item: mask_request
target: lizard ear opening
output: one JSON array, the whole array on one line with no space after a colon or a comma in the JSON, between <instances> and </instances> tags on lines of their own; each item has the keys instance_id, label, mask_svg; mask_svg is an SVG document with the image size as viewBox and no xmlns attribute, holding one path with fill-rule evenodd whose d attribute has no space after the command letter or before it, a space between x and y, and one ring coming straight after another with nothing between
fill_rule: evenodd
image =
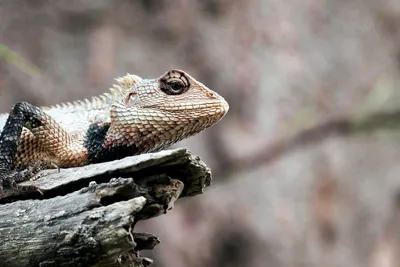
<instances>
[{"instance_id":1,"label":"lizard ear opening","mask_svg":"<svg viewBox=\"0 0 400 267\"><path fill-rule=\"evenodd\" d=\"M138 96L136 92L133 92L129 93L126 99L125 103L130 106L136 105L134 104L137 102L138 98Z\"/></svg>"}]
</instances>

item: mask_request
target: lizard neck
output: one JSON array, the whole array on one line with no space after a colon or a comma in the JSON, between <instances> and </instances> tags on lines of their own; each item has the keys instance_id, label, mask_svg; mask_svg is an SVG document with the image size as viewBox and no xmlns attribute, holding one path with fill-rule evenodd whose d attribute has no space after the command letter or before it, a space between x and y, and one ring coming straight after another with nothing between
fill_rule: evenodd
<instances>
[{"instance_id":1,"label":"lizard neck","mask_svg":"<svg viewBox=\"0 0 400 267\"><path fill-rule=\"evenodd\" d=\"M115 142L111 143L109 146L105 146L105 143L107 143L107 138L110 127L110 123L93 123L88 128L84 142L84 146L86 147L87 151L88 159L89 163L97 163L111 161L138 154L138 149L133 143L132 145L122 144Z\"/></svg>"}]
</instances>

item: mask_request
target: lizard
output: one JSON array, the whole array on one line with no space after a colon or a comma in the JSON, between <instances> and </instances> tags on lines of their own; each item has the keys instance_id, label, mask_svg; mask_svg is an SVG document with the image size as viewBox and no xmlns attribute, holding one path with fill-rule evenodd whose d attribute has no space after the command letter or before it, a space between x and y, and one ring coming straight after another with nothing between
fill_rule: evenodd
<instances>
[{"instance_id":1,"label":"lizard","mask_svg":"<svg viewBox=\"0 0 400 267\"><path fill-rule=\"evenodd\" d=\"M225 99L182 70L173 69L154 79L144 79L136 75L130 74L115 79L117 83L112 86L109 92L88 99L46 107L39 107L26 102L20 102L14 105L9 113L0 115L0 176L0 193L4 192L2 187L24 188L16 183L33 178L43 168L68 168L115 160L130 156L159 151L179 141L194 135L215 124L228 112L229 106Z\"/></svg>"}]
</instances>

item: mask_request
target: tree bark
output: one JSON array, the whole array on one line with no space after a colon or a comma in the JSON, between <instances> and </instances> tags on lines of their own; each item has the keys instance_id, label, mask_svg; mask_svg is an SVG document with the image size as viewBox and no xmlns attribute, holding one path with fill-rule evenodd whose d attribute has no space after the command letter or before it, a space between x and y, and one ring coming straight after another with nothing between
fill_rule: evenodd
<instances>
[{"instance_id":1,"label":"tree bark","mask_svg":"<svg viewBox=\"0 0 400 267\"><path fill-rule=\"evenodd\" d=\"M159 242L158 238L151 234L133 232L136 222L166 213L179 197L199 195L205 187L211 184L211 171L200 159L184 149L178 149L126 158L116 161L91 165L83 167L57 170L46 170L41 173L42 177L35 181L24 182L25 185L36 185L41 192L20 192L8 189L0 200L0 258L1 266L7 267L20 266L109 266L147 266L151 264L151 260L139 256L139 250L154 248Z\"/></svg>"}]
</instances>

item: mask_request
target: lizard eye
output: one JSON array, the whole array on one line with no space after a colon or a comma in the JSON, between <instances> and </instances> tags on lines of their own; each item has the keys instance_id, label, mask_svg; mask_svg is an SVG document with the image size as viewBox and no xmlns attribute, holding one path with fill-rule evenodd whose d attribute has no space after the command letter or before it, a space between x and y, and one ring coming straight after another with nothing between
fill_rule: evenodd
<instances>
[{"instance_id":1,"label":"lizard eye","mask_svg":"<svg viewBox=\"0 0 400 267\"><path fill-rule=\"evenodd\" d=\"M165 77L163 77L160 81L160 89L165 93L169 95L179 95L185 92L189 89L190 84L187 78L187 77L180 73L176 72L171 72Z\"/></svg>"},{"instance_id":2,"label":"lizard eye","mask_svg":"<svg viewBox=\"0 0 400 267\"><path fill-rule=\"evenodd\" d=\"M183 92L186 88L185 84L181 81L170 81L172 82L168 82L167 85L169 87L168 89L175 94L179 94Z\"/></svg>"}]
</instances>

